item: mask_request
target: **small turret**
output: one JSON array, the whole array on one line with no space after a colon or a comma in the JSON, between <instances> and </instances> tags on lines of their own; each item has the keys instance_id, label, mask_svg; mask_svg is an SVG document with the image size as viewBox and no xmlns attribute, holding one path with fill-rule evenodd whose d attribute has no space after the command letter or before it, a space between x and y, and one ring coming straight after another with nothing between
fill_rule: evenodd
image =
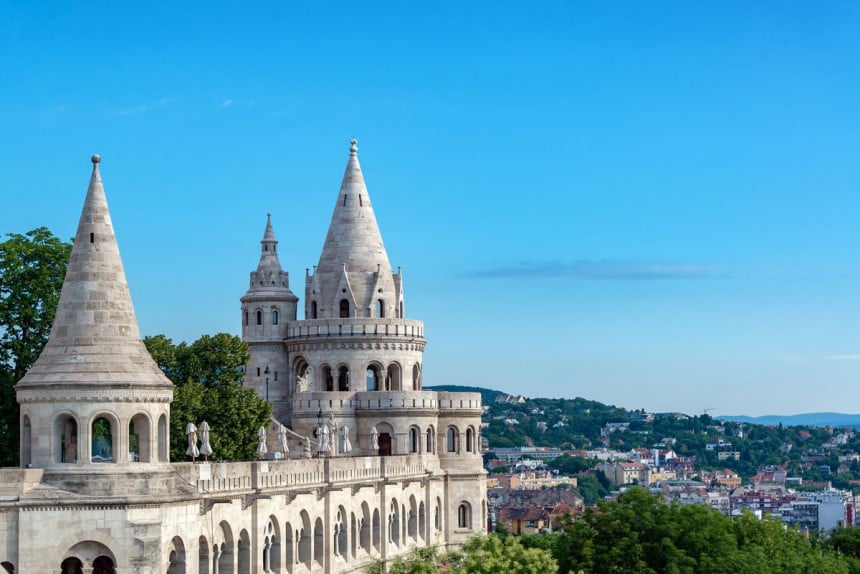
<instances>
[{"instance_id":1,"label":"small turret","mask_svg":"<svg viewBox=\"0 0 860 574\"><path fill-rule=\"evenodd\" d=\"M282 345L286 335L288 322L296 320L298 299L289 288L289 275L282 269L277 252L278 243L272 225L271 214L267 214L267 221L261 244L261 253L257 269L250 273L249 289L241 299L242 325L243 340L248 343L251 357L246 369L245 384L256 389L260 397L275 404L276 415L287 407L281 408L278 403L288 400L291 393L286 383L288 371L287 357Z\"/></svg>"}]
</instances>

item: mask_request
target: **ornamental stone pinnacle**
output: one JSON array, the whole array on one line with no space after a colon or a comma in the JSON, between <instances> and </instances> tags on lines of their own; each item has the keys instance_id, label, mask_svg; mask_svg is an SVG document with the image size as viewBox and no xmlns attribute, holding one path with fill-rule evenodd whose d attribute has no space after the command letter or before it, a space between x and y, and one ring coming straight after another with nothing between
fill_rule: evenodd
<instances>
[{"instance_id":1,"label":"ornamental stone pinnacle","mask_svg":"<svg viewBox=\"0 0 860 574\"><path fill-rule=\"evenodd\" d=\"M171 392L173 386L152 359L142 342L99 171L100 155L92 155L93 168L49 340L36 362L16 388L21 391L43 386L81 388L90 387L162 389Z\"/></svg>"}]
</instances>

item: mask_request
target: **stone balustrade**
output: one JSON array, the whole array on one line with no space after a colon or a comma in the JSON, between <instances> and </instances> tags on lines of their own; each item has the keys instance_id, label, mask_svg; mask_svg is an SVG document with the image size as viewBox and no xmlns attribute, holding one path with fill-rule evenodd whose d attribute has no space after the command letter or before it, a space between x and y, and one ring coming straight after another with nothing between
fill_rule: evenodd
<instances>
[{"instance_id":1,"label":"stone balustrade","mask_svg":"<svg viewBox=\"0 0 860 574\"><path fill-rule=\"evenodd\" d=\"M382 457L368 456L229 462L173 463L173 467L187 483L196 485L198 492L210 494L248 493L254 491L278 490L345 486L351 483L383 480L394 477L401 479L410 477L421 478L438 471L438 460L432 456L413 454Z\"/></svg>"},{"instance_id":2,"label":"stone balustrade","mask_svg":"<svg viewBox=\"0 0 860 574\"><path fill-rule=\"evenodd\" d=\"M424 328L423 321L406 319L354 318L345 318L343 319L321 319L290 322L287 327L287 340L296 339L331 338L357 336L368 337L397 337L415 339L424 339Z\"/></svg>"}]
</instances>

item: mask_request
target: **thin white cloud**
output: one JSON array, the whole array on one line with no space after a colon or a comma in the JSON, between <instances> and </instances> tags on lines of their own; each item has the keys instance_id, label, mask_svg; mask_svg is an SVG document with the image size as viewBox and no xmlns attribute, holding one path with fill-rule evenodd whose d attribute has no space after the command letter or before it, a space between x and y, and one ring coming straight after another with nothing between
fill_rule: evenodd
<instances>
[{"instance_id":1,"label":"thin white cloud","mask_svg":"<svg viewBox=\"0 0 860 574\"><path fill-rule=\"evenodd\" d=\"M572 262L528 262L476 271L468 276L479 278L490 279L523 278L558 279L623 280L708 279L730 277L729 269L724 264L692 263L630 262L622 261L596 261L580 260Z\"/></svg>"},{"instance_id":2,"label":"thin white cloud","mask_svg":"<svg viewBox=\"0 0 860 574\"><path fill-rule=\"evenodd\" d=\"M824 358L828 360L841 361L860 361L860 354L845 354L841 355L832 355Z\"/></svg>"},{"instance_id":3,"label":"thin white cloud","mask_svg":"<svg viewBox=\"0 0 860 574\"><path fill-rule=\"evenodd\" d=\"M162 97L155 101L117 110L116 112L118 115L127 116L138 115L146 113L152 110L166 105L170 102L169 98Z\"/></svg>"},{"instance_id":4,"label":"thin white cloud","mask_svg":"<svg viewBox=\"0 0 860 574\"><path fill-rule=\"evenodd\" d=\"M232 106L234 102L232 99L227 99L223 101L219 107L222 108L227 108Z\"/></svg>"}]
</instances>

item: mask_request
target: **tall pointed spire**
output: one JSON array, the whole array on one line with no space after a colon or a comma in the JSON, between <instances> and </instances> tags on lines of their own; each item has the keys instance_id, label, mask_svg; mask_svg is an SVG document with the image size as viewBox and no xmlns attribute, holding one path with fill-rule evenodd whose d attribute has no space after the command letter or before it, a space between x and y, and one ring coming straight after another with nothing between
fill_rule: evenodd
<instances>
[{"instance_id":1,"label":"tall pointed spire","mask_svg":"<svg viewBox=\"0 0 860 574\"><path fill-rule=\"evenodd\" d=\"M50 337L39 358L27 374L18 384L19 388L49 384L134 386L173 388L171 384L152 359L142 342L99 171L100 156L93 155L93 170L80 218Z\"/></svg>"},{"instance_id":2,"label":"tall pointed spire","mask_svg":"<svg viewBox=\"0 0 860 574\"><path fill-rule=\"evenodd\" d=\"M345 264L348 272L365 271L376 271L378 266L390 273L390 264L376 220L371 202L358 159L357 140L351 139L348 161L326 238L319 261L317 272L337 272Z\"/></svg>"}]
</instances>

